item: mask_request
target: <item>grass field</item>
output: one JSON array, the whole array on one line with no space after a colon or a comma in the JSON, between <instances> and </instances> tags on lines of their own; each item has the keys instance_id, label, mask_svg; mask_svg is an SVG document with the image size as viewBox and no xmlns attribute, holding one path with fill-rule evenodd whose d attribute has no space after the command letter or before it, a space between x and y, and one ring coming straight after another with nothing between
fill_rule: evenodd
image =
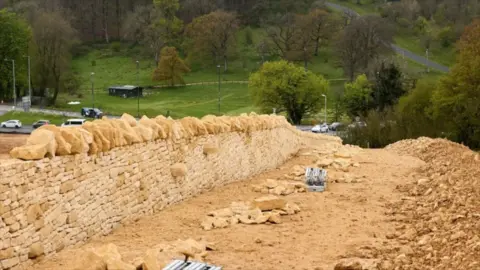
<instances>
[{"instance_id":1,"label":"grass field","mask_svg":"<svg viewBox=\"0 0 480 270\"><path fill-rule=\"evenodd\" d=\"M31 125L35 122L39 120L48 120L53 124L59 125L63 123L66 119L71 117L65 117L58 115L47 114L37 113L31 113L16 111L11 111L1 115L0 116L0 122L6 121L9 120L19 120L21 121L23 125Z\"/></svg>"},{"instance_id":2,"label":"grass field","mask_svg":"<svg viewBox=\"0 0 480 270\"><path fill-rule=\"evenodd\" d=\"M145 96L140 98L140 115L155 116L161 114L166 114L169 110L171 116L176 118L187 116L193 116L200 117L207 114L218 114L218 85L198 85L181 87L153 89L145 92ZM255 110L252 106L249 94L246 85L238 84L223 84L221 87L221 114L238 114ZM100 108L105 114L120 115L125 112L135 116L137 115L137 98L125 98L110 96L105 92L97 91L95 94L95 107ZM80 105L66 105L70 101L67 96L62 96L57 103L63 109L71 111L80 111L80 107L92 107L92 99L91 94L86 94L81 98L74 99L80 101Z\"/></svg>"},{"instance_id":3,"label":"grass field","mask_svg":"<svg viewBox=\"0 0 480 270\"><path fill-rule=\"evenodd\" d=\"M113 50L109 45L97 45L86 53L73 59L73 69L80 79L80 88L77 95L60 94L57 100L56 107L64 110L79 111L81 107L92 107L92 77L95 100L95 106L101 109L107 114L119 115L126 112L137 116L137 100L107 96L107 90L109 86L118 85L140 85L144 87L155 87L163 84L152 80L151 76L155 68L153 60L144 56L139 47L130 47L125 43L119 49ZM219 76L216 64L207 62L198 63L191 67L192 71L186 74L184 78L186 83L210 82L215 84L189 86L170 88L154 88L146 90L147 95L140 100L140 114L150 116L169 113L173 117L195 116L200 117L207 114L218 114L218 84ZM225 73L221 67L220 76L222 82L221 91L221 114L229 114L233 115L257 110L253 107L248 90L248 85L229 83L229 81L247 81L251 73L256 71L260 66L260 58L251 47L247 58L241 58L245 30L241 30L237 35L237 54L232 56ZM343 69L336 64L331 47L326 46L321 48L318 56L313 57L308 65L308 69L329 79L338 80L343 78ZM252 36L254 43L260 41L264 36L263 30L252 29ZM66 104L71 101L78 101L82 104L73 106ZM138 74L136 62L138 58L139 64Z\"/></svg>"}]
</instances>

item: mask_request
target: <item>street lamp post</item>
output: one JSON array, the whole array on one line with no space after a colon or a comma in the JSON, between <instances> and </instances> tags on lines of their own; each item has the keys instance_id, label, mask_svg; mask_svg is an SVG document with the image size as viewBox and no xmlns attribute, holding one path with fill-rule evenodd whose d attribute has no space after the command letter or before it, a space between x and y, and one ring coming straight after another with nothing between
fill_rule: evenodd
<instances>
[{"instance_id":1,"label":"street lamp post","mask_svg":"<svg viewBox=\"0 0 480 270\"><path fill-rule=\"evenodd\" d=\"M140 94L139 77L139 62L137 59L136 63L137 77L137 118L140 118L140 114L139 110L140 106L139 107L140 101Z\"/></svg>"},{"instance_id":2,"label":"street lamp post","mask_svg":"<svg viewBox=\"0 0 480 270\"><path fill-rule=\"evenodd\" d=\"M322 94L322 95L324 98L325 102L325 106L324 119L325 125L327 122L327 99L326 95Z\"/></svg>"},{"instance_id":3,"label":"street lamp post","mask_svg":"<svg viewBox=\"0 0 480 270\"><path fill-rule=\"evenodd\" d=\"M95 107L94 89L94 77L95 73L93 72L91 72L91 85L92 101L92 109L96 108Z\"/></svg>"},{"instance_id":4,"label":"street lamp post","mask_svg":"<svg viewBox=\"0 0 480 270\"><path fill-rule=\"evenodd\" d=\"M221 107L221 84L220 69L220 65L217 65L218 79L218 112L220 115Z\"/></svg>"},{"instance_id":5,"label":"street lamp post","mask_svg":"<svg viewBox=\"0 0 480 270\"><path fill-rule=\"evenodd\" d=\"M27 59L28 67L28 84L29 90L30 106L31 104L32 93L31 84L31 64L30 57L29 55L24 57L28 58Z\"/></svg>"},{"instance_id":6,"label":"street lamp post","mask_svg":"<svg viewBox=\"0 0 480 270\"><path fill-rule=\"evenodd\" d=\"M429 65L429 51L427 47L426 52L426 60L427 72L428 74L430 70Z\"/></svg>"},{"instance_id":7,"label":"street lamp post","mask_svg":"<svg viewBox=\"0 0 480 270\"><path fill-rule=\"evenodd\" d=\"M15 60L13 59L11 60L7 59L3 59L6 61L12 61L12 66L13 82L13 90L14 100L14 104L13 108L15 109L17 104L16 99L17 95L16 94L16 87L15 83L16 85L15 72Z\"/></svg>"}]
</instances>

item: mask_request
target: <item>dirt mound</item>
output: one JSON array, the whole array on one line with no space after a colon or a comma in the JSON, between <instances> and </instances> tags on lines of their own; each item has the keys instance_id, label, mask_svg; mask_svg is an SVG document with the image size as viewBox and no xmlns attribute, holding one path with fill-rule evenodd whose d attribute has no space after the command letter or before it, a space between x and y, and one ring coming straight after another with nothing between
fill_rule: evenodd
<instances>
[{"instance_id":1,"label":"dirt mound","mask_svg":"<svg viewBox=\"0 0 480 270\"><path fill-rule=\"evenodd\" d=\"M402 224L397 226L397 232L390 237L405 245L394 254L388 254L387 259L393 261L394 265L403 265L404 269L480 269L480 200L480 160L479 155L462 145L442 139L420 138L416 140L407 140L398 142L387 147L388 150L417 157L427 162L418 172L416 183L410 183L398 188L402 191L409 193L407 197L392 206L391 215Z\"/></svg>"}]
</instances>

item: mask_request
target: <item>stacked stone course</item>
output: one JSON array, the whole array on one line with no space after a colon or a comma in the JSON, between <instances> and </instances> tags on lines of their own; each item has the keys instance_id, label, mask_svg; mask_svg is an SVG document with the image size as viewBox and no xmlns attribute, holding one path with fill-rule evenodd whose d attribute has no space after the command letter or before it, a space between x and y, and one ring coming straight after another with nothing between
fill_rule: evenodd
<instances>
[{"instance_id":1,"label":"stacked stone course","mask_svg":"<svg viewBox=\"0 0 480 270\"><path fill-rule=\"evenodd\" d=\"M230 121L243 122L242 129L216 125L220 121L212 116L203 122L213 124L201 132L197 130L200 122L183 120L183 130L179 131L181 121L170 120L170 130L162 129L166 136L153 137L148 140L111 148L106 151L91 152L92 145L101 133L94 134L87 152L63 155L35 160L24 160L16 159L2 160L0 164L0 269L22 269L36 258L58 252L66 247L80 245L89 239L107 234L120 225L154 213L170 205L212 188L243 179L280 165L307 143L321 144L327 140L340 141L332 137L303 133L297 130L279 116L241 116ZM252 121L261 117L265 119L258 122ZM78 145L70 148L82 149ZM142 133L147 128L141 127ZM69 148L64 146L62 152ZM162 133L157 129L157 135Z\"/></svg>"}]
</instances>

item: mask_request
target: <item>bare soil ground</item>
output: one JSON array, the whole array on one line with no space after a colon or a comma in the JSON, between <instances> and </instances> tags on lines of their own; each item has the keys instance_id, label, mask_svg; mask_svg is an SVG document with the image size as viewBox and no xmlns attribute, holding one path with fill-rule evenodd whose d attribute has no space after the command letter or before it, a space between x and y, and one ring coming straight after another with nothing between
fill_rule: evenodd
<instances>
[{"instance_id":1,"label":"bare soil ground","mask_svg":"<svg viewBox=\"0 0 480 270\"><path fill-rule=\"evenodd\" d=\"M9 158L9 154L8 154L12 148L19 146L24 145L29 135L19 134L2 134L4 133L0 134L0 159L2 159Z\"/></svg>"},{"instance_id":2,"label":"bare soil ground","mask_svg":"<svg viewBox=\"0 0 480 270\"><path fill-rule=\"evenodd\" d=\"M209 241L216 243L217 250L209 252L207 262L222 266L226 269L332 269L338 259L350 256L362 247L387 245L386 235L395 231L395 226L385 214L387 204L401 199L402 194L396 190L396 186L412 180L412 171L425 163L413 157L401 157L385 150L363 150L351 160L360 164L357 168L352 167L348 173L359 181L355 183L336 183L332 180L346 173L333 170L329 171L331 182L324 193L297 193L284 197L287 201L297 203L303 211L295 215L282 217L283 223L274 225L250 225L238 224L224 229L202 230L200 223L209 211L227 207L234 201L247 201L264 195L252 191L251 185L259 183L268 178L280 179L296 165L312 165L317 161L317 157L309 156L295 157L281 167L246 180L213 190L168 208L152 216L145 217L134 223L119 228L109 235L98 239L94 239L82 247L67 249L32 266L35 270L58 269L74 269L74 260L86 247L94 247L109 243L117 245L124 261L131 262L155 245L180 239L205 237Z\"/></svg>"}]
</instances>

